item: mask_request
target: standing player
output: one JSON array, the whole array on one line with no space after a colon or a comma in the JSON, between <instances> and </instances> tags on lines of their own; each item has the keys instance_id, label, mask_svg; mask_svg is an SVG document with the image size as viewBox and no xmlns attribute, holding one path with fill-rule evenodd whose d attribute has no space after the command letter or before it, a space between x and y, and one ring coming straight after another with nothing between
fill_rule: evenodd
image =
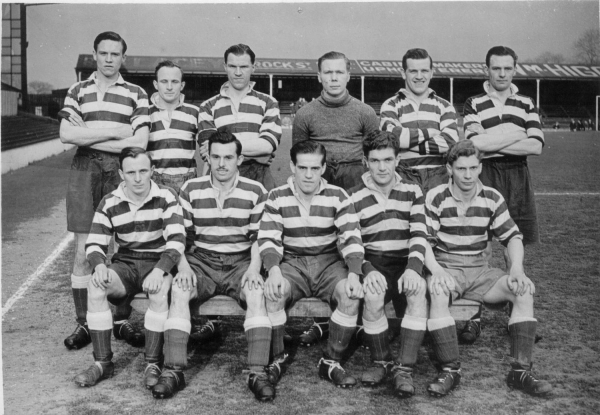
<instances>
[{"instance_id":1,"label":"standing player","mask_svg":"<svg viewBox=\"0 0 600 415\"><path fill-rule=\"evenodd\" d=\"M375 131L369 134L363 144L364 157L369 171L363 175L361 184L351 189L351 197L359 220L366 261L363 265L365 298L363 318L365 341L371 352L372 367L362 374L362 383L371 386L379 384L392 370L394 374L394 388L401 397L411 396L414 392L412 373L426 329L427 312L426 287L425 279L421 277L425 256L427 231L422 190L418 184L405 181L395 170L400 160L400 148L398 139L390 132ZM400 305L400 295L405 296L406 312L401 324L401 339L399 355L395 363L392 356L388 336L388 323L384 311L385 303L392 300L398 313Z\"/></svg>"},{"instance_id":2,"label":"standing player","mask_svg":"<svg viewBox=\"0 0 600 415\"><path fill-rule=\"evenodd\" d=\"M87 319L93 344L95 364L77 376L73 381L82 386L93 386L100 380L112 377L114 370L111 346L111 329L114 324L108 302L117 303L142 291L147 292L150 302L145 318L146 337L145 356L147 366L143 377L147 386L153 371L162 363L163 327L167 318L168 309L167 296L172 283L171 269L177 264L185 246L185 233L181 209L174 190L156 184L151 180L152 170L151 159L144 149L137 147L129 147L122 150L119 159L120 167L119 174L123 180L117 189L102 199L95 214L86 246L87 257L94 271L88 287L88 306ZM110 266L105 265L110 240L113 234L119 245L119 250L113 255Z\"/></svg>"},{"instance_id":3,"label":"standing player","mask_svg":"<svg viewBox=\"0 0 600 415\"><path fill-rule=\"evenodd\" d=\"M151 105L149 110L151 125L148 147L148 151L152 157L154 169L153 180L157 183L171 187L178 193L180 188L186 181L196 177L197 171L195 156L199 109L195 106L184 102L182 91L185 85L182 68L167 59L156 66L154 85L157 91L151 98Z\"/></svg>"},{"instance_id":4,"label":"standing player","mask_svg":"<svg viewBox=\"0 0 600 415\"><path fill-rule=\"evenodd\" d=\"M534 283L524 274L523 263L524 251L522 241L523 236L511 218L502 195L494 189L483 185L478 179L482 170L481 158L482 154L471 141L462 141L449 150L447 166L452 181L429 192L426 197L426 209L429 231L436 244L432 251L428 248L426 263L432 274L428 279L428 288L431 299L430 312L427 326L432 338L434 351L440 363L438 376L428 387L428 393L437 397L446 395L459 384L461 377L458 345L454 320L449 313L449 304L460 297L484 303L495 304L511 302L513 306L509 322L511 367L506 380L509 387L519 389L533 395L545 395L552 391L552 386L546 381L538 380L532 372L532 356L537 325L533 307ZM511 266L508 272L489 267L486 249L490 236L495 237L507 248Z\"/></svg>"},{"instance_id":5,"label":"standing player","mask_svg":"<svg viewBox=\"0 0 600 415\"><path fill-rule=\"evenodd\" d=\"M278 148L282 133L279 107L277 101L269 95L253 90L255 83L250 80L254 72L255 54L249 46L242 44L230 46L224 53L224 67L229 80L222 86L219 94L202 103L200 107L198 141L201 145L200 152L205 162L208 158L208 138L216 131L229 131L242 143L243 162L239 167L240 176L254 180L262 184L268 190L275 188L275 182L269 167L274 153ZM219 335L220 331L220 319L216 316L207 316L209 321L203 325L199 315L192 315L193 324L191 338L200 341L207 341ZM197 308L194 304L193 309Z\"/></svg>"},{"instance_id":6,"label":"standing player","mask_svg":"<svg viewBox=\"0 0 600 415\"><path fill-rule=\"evenodd\" d=\"M208 156L208 147L207 140L215 130L232 132L242 144L242 153L244 160L239 169L240 176L260 182L268 191L275 187L275 183L269 167L271 156L278 148L282 133L280 115L278 104L274 98L266 94L253 90L255 83L251 81L251 77L254 72L255 55L248 45L238 44L230 47L224 52L224 67L229 80L222 86L219 94L202 103L200 107L199 125L200 133L197 141L201 144L200 152L205 161Z\"/></svg>"},{"instance_id":7,"label":"standing player","mask_svg":"<svg viewBox=\"0 0 600 415\"><path fill-rule=\"evenodd\" d=\"M76 250L71 278L71 282L78 325L74 332L64 340L67 349L78 349L90 343L91 339L86 321L87 305L87 289L93 270L85 255L85 245L95 211L102 198L117 188L120 181L118 155L123 148L130 146L147 147L149 122L148 113L148 97L142 88L124 81L119 72L125 60L127 44L116 32L104 32L95 37L93 56L98 68L87 80L76 83L69 89L63 109L59 113L61 142L79 146L72 162L67 197L67 230L75 233ZM141 337L127 321L115 320L114 335L134 343Z\"/></svg>"},{"instance_id":8,"label":"standing player","mask_svg":"<svg viewBox=\"0 0 600 415\"><path fill-rule=\"evenodd\" d=\"M302 298L314 296L336 307L330 319L330 334L326 349L319 363L319 376L332 382L337 386L345 388L355 386L355 378L347 374L339 363L355 331L359 306L359 299L363 297L363 290L359 278L364 255L359 226L351 200L343 189L329 184L321 178L326 168L326 151L323 145L314 140L298 142L290 149L292 174L285 185L271 191L265 206L258 237L261 258L268 273L264 291L273 335L273 356L278 369L273 378L274 384L281 375L280 365L287 359L284 353L284 326L287 319L286 310Z\"/></svg>"},{"instance_id":9,"label":"standing player","mask_svg":"<svg viewBox=\"0 0 600 415\"><path fill-rule=\"evenodd\" d=\"M313 140L322 144L327 150L327 167L323 176L330 184L340 187L347 191L361 182L361 177L365 170L362 160L362 143L365 136L378 128L378 119L373 108L350 95L347 89L347 85L350 79L350 60L342 53L332 51L321 56L318 61L318 78L323 88L320 97L299 109L293 123L292 138L293 144L307 140ZM317 343L320 339L328 335L328 319L315 318L313 325L299 337L301 344L307 346Z\"/></svg>"},{"instance_id":10,"label":"standing player","mask_svg":"<svg viewBox=\"0 0 600 415\"><path fill-rule=\"evenodd\" d=\"M447 171L444 165L444 156L450 146L459 141L455 109L449 102L439 97L429 86L433 73L433 62L426 49L409 49L402 58L402 76L406 85L394 96L385 101L381 108L381 130L391 132L400 142L400 163L397 170L404 179L413 181L419 184L425 194L431 189L448 181Z\"/></svg>"},{"instance_id":11,"label":"standing player","mask_svg":"<svg viewBox=\"0 0 600 415\"><path fill-rule=\"evenodd\" d=\"M511 82L516 72L517 56L513 49L503 46L497 46L490 49L486 56L486 71L489 79L483 85L485 93L467 99L464 108L464 120L465 136L485 155L482 164L481 181L484 185L492 187L500 192L506 201L511 216L522 233L524 245L539 243L538 225L533 187L527 163L527 155L541 155L544 139L539 116L533 102L530 98L518 93L518 88ZM478 322L470 321L461 334L461 341L472 344L480 334L481 328ZM505 248L504 253L507 269L511 268L510 257Z\"/></svg>"},{"instance_id":12,"label":"standing player","mask_svg":"<svg viewBox=\"0 0 600 415\"><path fill-rule=\"evenodd\" d=\"M259 183L239 175L238 167L243 162L242 145L230 132L213 132L209 140L209 159L211 171L210 175L188 181L181 190L180 195L188 241L193 241L192 250L181 258L172 291L172 301L165 327L165 367L152 390L153 396L158 399L169 398L186 386L183 370L187 367L187 344L191 328L189 302L194 299L200 304L217 295L227 295L235 299L247 311L244 326L248 343L248 362L250 373L246 382L259 401L269 401L275 398L275 389L264 370L269 362L269 348L271 340L271 324L267 314L263 292L263 279L260 273L261 263L258 248L255 242L258 225L266 197L266 190Z\"/></svg>"},{"instance_id":13,"label":"standing player","mask_svg":"<svg viewBox=\"0 0 600 415\"><path fill-rule=\"evenodd\" d=\"M361 177L365 170L362 160L362 143L365 136L369 133L378 129L378 121L375 111L369 106L350 95L346 87L350 79L350 62L344 54L339 52L329 52L319 58L318 63L318 78L323 87L320 97L299 109L294 120L292 135L293 144L307 140L313 140L322 144L327 149L327 168L323 176L330 184L341 187L347 191L352 187L360 183Z\"/></svg>"}]
</instances>

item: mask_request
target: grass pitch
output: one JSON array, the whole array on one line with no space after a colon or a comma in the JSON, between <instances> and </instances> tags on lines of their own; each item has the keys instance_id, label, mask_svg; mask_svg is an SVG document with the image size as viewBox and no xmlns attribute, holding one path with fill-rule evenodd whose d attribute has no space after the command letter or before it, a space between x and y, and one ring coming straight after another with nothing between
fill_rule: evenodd
<instances>
[{"instance_id":1,"label":"grass pitch","mask_svg":"<svg viewBox=\"0 0 600 415\"><path fill-rule=\"evenodd\" d=\"M57 262L54 268L8 316L3 325L3 348L6 413L145 414L201 413L206 414L393 414L405 412L416 414L595 414L600 413L600 305L597 285L600 275L598 248L600 241L600 196L587 194L573 195L539 195L537 199L542 245L526 249L526 271L536 284L536 316L539 321L538 332L542 337L534 352L536 373L554 385L554 393L546 398L534 398L506 387L508 343L506 312L486 310L483 317L484 328L480 339L473 346L460 346L463 374L461 386L449 396L437 400L426 395L426 385L435 375L427 347L421 347L415 378L417 396L403 401L394 396L390 383L374 388L358 386L351 390L338 389L318 377L316 365L321 355L321 344L308 349L292 346L293 362L279 384L275 402L259 404L245 385L246 343L240 317L225 319L225 335L221 341L190 350L190 367L185 373L188 386L173 399L157 402L142 385L143 353L120 342L113 342L116 367L115 377L88 389L79 388L70 379L92 363L91 347L69 353L62 345L62 339L72 328L73 307L67 278L72 250ZM596 133L564 133L547 133L547 143L542 155L529 160L536 193L599 193L599 180L600 135ZM288 175L290 136L288 129L272 168L277 181L281 184ZM358 376L369 363L369 354L358 348L344 365L350 373ZM292 319L290 326L292 334L297 335L309 325L308 319ZM501 266L500 250L495 248L494 265ZM135 315L136 321L141 327L143 316ZM397 354L397 339L392 347Z\"/></svg>"}]
</instances>

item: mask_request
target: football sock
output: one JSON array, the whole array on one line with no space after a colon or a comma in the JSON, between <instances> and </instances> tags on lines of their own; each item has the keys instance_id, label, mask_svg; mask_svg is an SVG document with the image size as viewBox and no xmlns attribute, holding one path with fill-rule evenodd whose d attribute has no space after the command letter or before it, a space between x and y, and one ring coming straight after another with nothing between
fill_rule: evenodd
<instances>
[{"instance_id":1,"label":"football sock","mask_svg":"<svg viewBox=\"0 0 600 415\"><path fill-rule=\"evenodd\" d=\"M187 345L191 328L191 324L189 320L181 318L168 318L164 324L164 344L165 342L164 353L165 358L164 361L165 366L182 369L187 366Z\"/></svg>"},{"instance_id":2,"label":"football sock","mask_svg":"<svg viewBox=\"0 0 600 415\"><path fill-rule=\"evenodd\" d=\"M432 337L433 343L433 349L439 361L442 365L446 365L449 363L457 362L459 359L459 354L458 341L456 331L455 322L453 318L450 316L441 318L427 320L427 326Z\"/></svg>"},{"instance_id":3,"label":"football sock","mask_svg":"<svg viewBox=\"0 0 600 415\"><path fill-rule=\"evenodd\" d=\"M150 309L148 309L145 315L145 321L144 326L146 330L145 353L147 362L156 362L160 360L162 354L164 342L164 326L168 316L168 311L160 312L156 312Z\"/></svg>"},{"instance_id":4,"label":"football sock","mask_svg":"<svg viewBox=\"0 0 600 415\"><path fill-rule=\"evenodd\" d=\"M76 276L71 273L71 279L72 293L75 307L76 317L78 324L82 325L86 324L87 306L87 287L92 275L90 274L83 276Z\"/></svg>"},{"instance_id":5,"label":"football sock","mask_svg":"<svg viewBox=\"0 0 600 415\"><path fill-rule=\"evenodd\" d=\"M112 314L110 310L107 310L99 312L93 313L88 312L86 317L93 345L94 355L96 361L105 362L110 361L112 356L111 344L112 322Z\"/></svg>"},{"instance_id":6,"label":"football sock","mask_svg":"<svg viewBox=\"0 0 600 415\"><path fill-rule=\"evenodd\" d=\"M244 320L244 325L245 333L248 344L248 365L251 371L261 372L265 366L269 364L269 350L271 342L271 333L272 335L271 322L267 316L259 316Z\"/></svg>"},{"instance_id":7,"label":"football sock","mask_svg":"<svg viewBox=\"0 0 600 415\"><path fill-rule=\"evenodd\" d=\"M427 319L412 316L405 314L402 320L400 335L400 351L397 359L397 363L403 366L412 366L416 364L418 352L424 338L427 327Z\"/></svg>"},{"instance_id":8,"label":"football sock","mask_svg":"<svg viewBox=\"0 0 600 415\"><path fill-rule=\"evenodd\" d=\"M343 356L355 332L356 328L357 315L352 316L343 313L337 309L333 313L330 319L330 323L329 336L326 349L325 357L334 360L339 361Z\"/></svg>"},{"instance_id":9,"label":"football sock","mask_svg":"<svg viewBox=\"0 0 600 415\"><path fill-rule=\"evenodd\" d=\"M392 359L388 336L388 322L385 313L378 321L369 321L363 318L363 326L365 334L365 342L371 352L371 361L391 361Z\"/></svg>"},{"instance_id":10,"label":"football sock","mask_svg":"<svg viewBox=\"0 0 600 415\"><path fill-rule=\"evenodd\" d=\"M528 366L532 360L532 356L537 326L537 321L535 318L525 317L514 317L509 320L509 327L511 350L511 356L515 361L524 366Z\"/></svg>"}]
</instances>

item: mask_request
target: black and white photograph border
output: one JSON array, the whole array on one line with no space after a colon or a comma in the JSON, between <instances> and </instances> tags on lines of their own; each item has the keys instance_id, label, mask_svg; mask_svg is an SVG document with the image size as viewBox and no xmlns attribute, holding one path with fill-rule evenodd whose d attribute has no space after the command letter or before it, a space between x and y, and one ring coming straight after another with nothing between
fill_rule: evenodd
<instances>
[{"instance_id":1,"label":"black and white photograph border","mask_svg":"<svg viewBox=\"0 0 600 415\"><path fill-rule=\"evenodd\" d=\"M389 414L398 412L453 414L600 414L600 306L597 282L600 276L600 179L600 134L596 131L600 86L599 5L597 1L538 1L187 2L175 4L140 2L95 4L27 2L14 15L6 11L20 3L3 3L1 212L2 372L2 412L8 414L232 414L252 412L270 414ZM462 108L467 98L483 92L486 51L495 45L511 46L519 56L514 84L535 102L542 119L546 141L541 155L527 159L534 186L541 242L525 248L525 271L536 285L535 306L539 337L534 350L534 372L554 386L552 394L540 399L507 387L509 343L506 309L486 309L482 318L483 330L475 345L460 345L462 376L460 387L444 398L429 397L425 387L436 375L431 347L426 341L420 349L414 375L416 394L411 399L399 399L389 378L381 386L340 389L319 379L317 366L324 343L304 349L294 340L288 348L292 358L272 403L258 403L246 385L246 344L241 316L225 316L219 341L188 347L187 387L170 400L156 400L143 386L144 352L121 341L113 340L115 375L91 388L79 388L72 379L92 362L92 345L68 351L62 341L76 326L70 279L75 249L74 234L67 232L65 199L74 147L60 143L57 115L69 87L93 73L93 39L108 29L121 34L128 46L122 76L153 94L154 65L166 57L180 60L187 80L184 94L196 105L219 92L220 85L227 79L222 66L223 53L231 44L246 43L256 52L255 89L274 96L280 103L283 137L270 168L279 186L291 175L289 165L293 117L291 107L301 96L310 102L322 90L317 78L317 58L332 49L346 54L351 62L350 94L378 111L382 103L404 86L400 70L403 53L414 47L426 48L435 64L431 88L456 107L462 140ZM370 364L369 351L356 346L345 359L344 368L357 376ZM288 330L295 339L311 324L310 318L291 317ZM501 246L494 241L492 265L504 268ZM569 131L571 119L595 123L586 131ZM131 320L136 328L143 329L144 315L134 310ZM399 338L392 341L392 352L398 354Z\"/></svg>"}]
</instances>

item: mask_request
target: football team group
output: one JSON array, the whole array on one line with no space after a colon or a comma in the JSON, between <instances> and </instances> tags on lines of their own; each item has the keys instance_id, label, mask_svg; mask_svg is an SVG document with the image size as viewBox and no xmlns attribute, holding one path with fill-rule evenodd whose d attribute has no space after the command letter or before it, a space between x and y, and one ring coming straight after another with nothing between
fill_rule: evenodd
<instances>
[{"instance_id":1,"label":"football team group","mask_svg":"<svg viewBox=\"0 0 600 415\"><path fill-rule=\"evenodd\" d=\"M78 146L71 168L67 197L67 229L76 234L76 251L71 278L78 327L64 342L68 349L78 349L92 343L94 364L73 379L78 385L91 386L114 375L110 336L146 350L143 383L157 399L169 398L184 388L188 341L205 341L218 335L222 325L219 316L200 316L199 306L216 295L229 295L245 310L244 330L247 341L247 386L259 401L273 401L281 374L294 367L286 350L286 311L302 298L315 297L329 304L332 312L330 319L317 319L299 340L306 347L327 339L318 366L318 376L346 389L359 382L373 387L389 379L397 397L408 398L415 394L413 371L424 336L429 332L437 375L426 387L430 396L443 397L459 385L462 376L458 343L473 343L481 332L480 311L458 333L449 307L461 297L489 305L509 305L510 352L507 385L533 395L547 395L553 387L531 371L536 329L533 304L535 288L523 269L524 245L539 241L533 192L526 156L540 154L545 141L533 100L520 94L513 82L518 56L508 46L491 47L485 58L487 79L481 94L468 99L464 107L464 140L459 140L456 109L428 87L433 74L433 60L424 49L409 49L402 59L403 88L382 104L379 118L371 107L349 95L350 63L344 54L330 51L318 59L318 79L322 86L321 96L301 108L293 117L290 177L278 188L269 169L283 135L278 104L272 96L254 90L255 52L241 43L226 49L223 63L228 79L215 96L197 106L184 102L184 70L168 59L157 64L153 83L156 91L149 99L144 89L124 80L119 71L126 58L127 44L116 32L104 32L97 36L92 47L97 69L90 77L71 86L59 115L61 141ZM357 379L345 371L340 363L351 342L359 338L370 351L371 363ZM142 333L128 321L134 295L146 292L149 304ZM391 351L390 326L383 308L391 300L400 319L399 350ZM504 245L505 270L489 267L492 238ZM195 156L198 150L206 168L199 172Z\"/></svg>"}]
</instances>

